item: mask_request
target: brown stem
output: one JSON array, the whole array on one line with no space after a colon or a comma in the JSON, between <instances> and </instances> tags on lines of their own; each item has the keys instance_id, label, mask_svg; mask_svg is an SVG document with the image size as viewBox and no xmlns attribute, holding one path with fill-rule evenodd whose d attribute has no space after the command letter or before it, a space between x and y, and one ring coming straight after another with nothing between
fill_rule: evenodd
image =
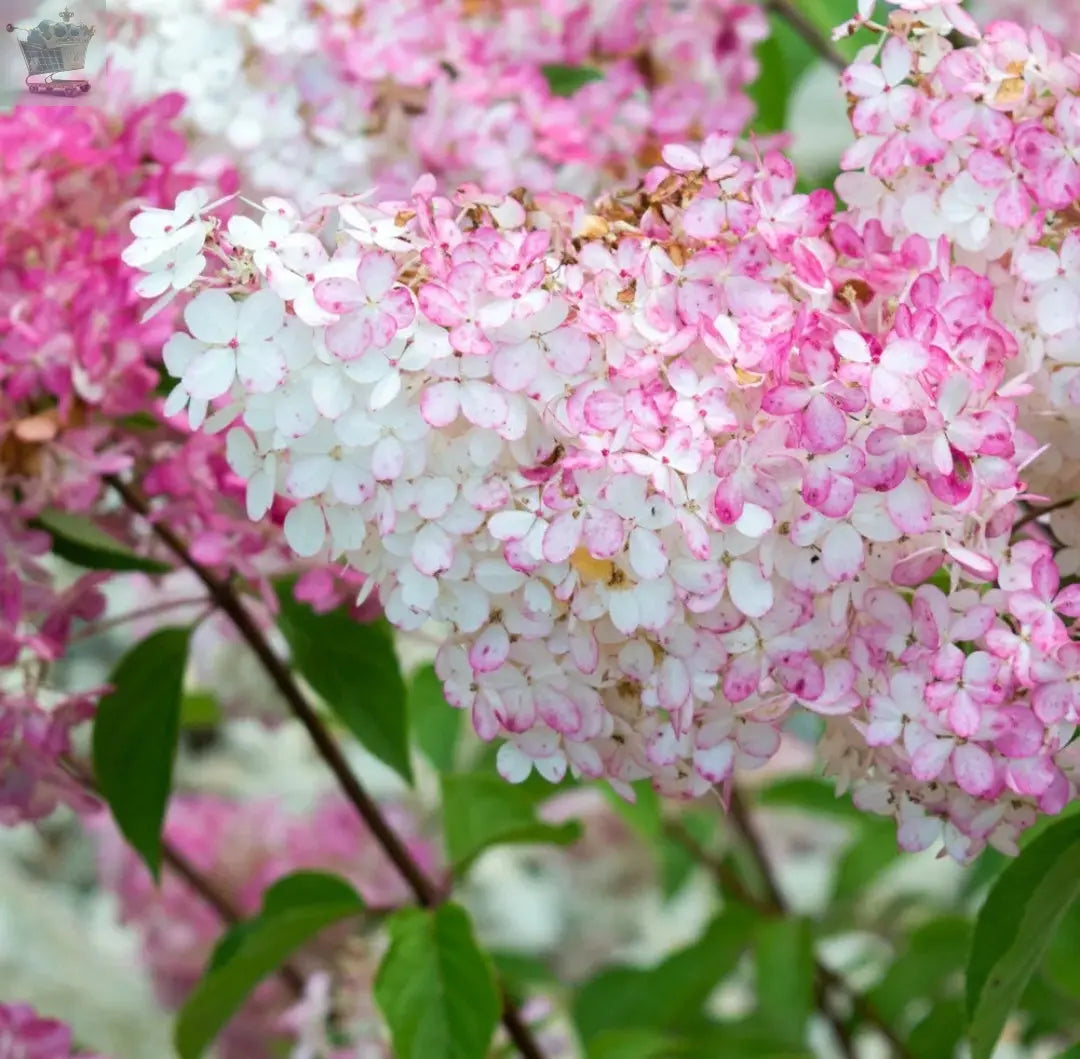
<instances>
[{"instance_id":1,"label":"brown stem","mask_svg":"<svg viewBox=\"0 0 1080 1059\"><path fill-rule=\"evenodd\" d=\"M1013 533L1044 515L1070 506L1078 501L1080 497L1074 495L1040 508L1031 508L1013 525Z\"/></svg>"},{"instance_id":2,"label":"brown stem","mask_svg":"<svg viewBox=\"0 0 1080 1059\"><path fill-rule=\"evenodd\" d=\"M757 868L767 895L762 907L763 911L779 916L787 915L787 905L768 857L747 808L736 791L732 791L728 811L728 816ZM825 1001L825 988L834 988L843 992L849 999L856 1014L864 1021L875 1028L890 1044L896 1059L913 1059L911 1052L868 998L852 989L840 975L815 960L815 974L819 1003ZM844 1048L850 1048L850 1035L841 1020L822 1008Z\"/></svg>"},{"instance_id":3,"label":"brown stem","mask_svg":"<svg viewBox=\"0 0 1080 1059\"><path fill-rule=\"evenodd\" d=\"M434 908L444 900L440 889L425 873L388 823L377 805L354 774L342 752L295 680L289 667L274 653L262 632L230 584L220 579L194 559L184 542L166 525L153 519L149 504L137 491L113 476L104 479L115 489L129 509L147 519L156 537L203 583L214 602L229 617L305 730L345 795L423 907ZM511 1000L504 991L502 1001L502 1023L512 1041L526 1059L544 1059L543 1053Z\"/></svg>"},{"instance_id":4,"label":"brown stem","mask_svg":"<svg viewBox=\"0 0 1080 1059\"><path fill-rule=\"evenodd\" d=\"M815 51L826 61L839 70L844 70L849 63L832 42L809 17L798 8L793 0L764 0L764 9L784 21Z\"/></svg>"}]
</instances>

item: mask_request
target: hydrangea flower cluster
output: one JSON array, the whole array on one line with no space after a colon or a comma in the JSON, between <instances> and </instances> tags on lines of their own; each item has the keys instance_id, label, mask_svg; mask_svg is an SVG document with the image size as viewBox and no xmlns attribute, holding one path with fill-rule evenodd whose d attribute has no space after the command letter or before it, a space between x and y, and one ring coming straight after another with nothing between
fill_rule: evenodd
<instances>
[{"instance_id":1,"label":"hydrangea flower cluster","mask_svg":"<svg viewBox=\"0 0 1080 1059\"><path fill-rule=\"evenodd\" d=\"M167 96L115 118L87 108L21 108L0 117L0 339L0 670L0 822L8 824L49 814L60 802L84 809L90 802L60 762L70 752L69 731L91 715L97 694L66 696L50 689L47 668L64 654L74 621L99 618L104 608L100 574L86 575L62 590L44 559L51 545L49 536L29 523L47 507L85 513L100 500L103 476L130 465L131 448L114 425L144 408L159 378L152 362L169 326L165 317L140 325L141 302L131 287L135 274L121 262L127 220L142 204L172 201L194 178L179 171L185 145L170 125L183 100Z\"/></svg>"},{"instance_id":2,"label":"hydrangea flower cluster","mask_svg":"<svg viewBox=\"0 0 1080 1059\"><path fill-rule=\"evenodd\" d=\"M177 796L171 802L165 830L167 841L245 917L257 913L266 888L286 873L303 870L332 871L351 881L370 909L390 908L403 903L409 895L405 884L347 803L338 796L328 796L306 814L289 815L271 801L234 801L202 794ZM117 895L122 920L135 927L161 1003L177 1009L201 978L221 931L220 916L177 875L166 874L159 886L110 823L99 824L99 870L104 884ZM272 1042L295 1037L299 1024L288 1015L298 999L277 979L263 982L226 1029L219 1043L223 1056L249 1059L275 1053ZM350 1005L370 1005L371 982L379 953L369 938L348 939L338 931L322 936L293 960L296 970L326 983L335 977ZM384 806L384 811L418 863L430 872L435 866L435 852L419 834L414 821L401 807ZM371 1006L353 1011L339 1010L337 1015L360 1036L374 1034L372 1055L386 1055L381 1026Z\"/></svg>"},{"instance_id":3,"label":"hydrangea flower cluster","mask_svg":"<svg viewBox=\"0 0 1080 1059\"><path fill-rule=\"evenodd\" d=\"M104 483L108 475L132 472L155 513L183 535L196 559L213 570L239 571L274 601L265 581L270 574L288 569L289 557L273 524L254 526L243 514L243 484L228 467L220 440L175 428L160 413L160 349L171 328L165 313L145 322L143 296L177 296L206 264L201 249L209 227L197 217L206 200L190 188L205 175L190 161L175 122L184 100L173 94L111 115L86 107L21 107L0 119L0 438L0 823L40 818L61 802L82 809L90 803L62 764L71 751L69 731L92 715L99 690L71 697L54 690L48 669L65 654L73 625L103 617L103 574L87 575L63 587L48 556L52 540L34 521L47 512L89 519L122 546L170 560L141 522L122 510ZM141 207L172 206L142 216L136 261L157 266L152 279L140 281L128 243L128 224ZM302 582L308 597L326 605L342 594L326 571L320 583Z\"/></svg>"},{"instance_id":4,"label":"hydrangea flower cluster","mask_svg":"<svg viewBox=\"0 0 1080 1059\"><path fill-rule=\"evenodd\" d=\"M102 1059L81 1051L75 1052L70 1028L59 1021L41 1016L30 1006L23 1004L0 1003L0 1055L14 1059Z\"/></svg>"},{"instance_id":5,"label":"hydrangea flower cluster","mask_svg":"<svg viewBox=\"0 0 1080 1059\"><path fill-rule=\"evenodd\" d=\"M447 199L424 177L406 199L378 205L329 195L310 213L267 199L258 230L275 232L273 248L253 237L254 221L235 218L216 235L226 266L198 281L181 331L165 345L166 364L178 381L168 407L225 427L231 467L248 482L248 514L261 519L276 496L290 502L283 531L298 555L345 559L379 587L389 620L404 630L442 621L451 631L435 662L449 702L468 710L483 739L503 738L498 764L505 778L604 776L622 791L646 776L666 796L695 797L775 754L785 714L798 706L836 719L850 756L889 763L861 778L864 802L898 816L902 844L920 849L940 838L962 859L989 842L1008 849L1037 810L1058 811L1073 789L1058 759L1077 722L1071 620L1080 614L1080 588L1063 587L1050 548L1009 542L1036 441L1017 425L1016 339L992 314L992 284L918 234L895 246L878 224L834 216L830 193L796 194L793 167L775 152L751 160L734 153L731 136L711 135L700 149L670 145L639 188L588 204L569 195L490 194L468 185Z\"/></svg>"},{"instance_id":6,"label":"hydrangea flower cluster","mask_svg":"<svg viewBox=\"0 0 1080 1059\"><path fill-rule=\"evenodd\" d=\"M543 3L464 0L317 3L279 0L256 3L209 2L178 15L175 6L152 0L128 0L110 9L110 62L117 89L141 99L167 90L184 92L191 138L205 151L243 157L250 185L305 201L329 187L346 188L378 182L387 195L405 191L419 172L431 170L451 184L469 178L492 190L561 188L590 196L611 180L635 179L669 139L699 139L705 129L741 130L754 110L744 90L758 72L752 49L768 32L762 8L735 0L616 0L547 0ZM557 67L594 70L603 76L568 96L554 93L544 70Z\"/></svg>"}]
</instances>

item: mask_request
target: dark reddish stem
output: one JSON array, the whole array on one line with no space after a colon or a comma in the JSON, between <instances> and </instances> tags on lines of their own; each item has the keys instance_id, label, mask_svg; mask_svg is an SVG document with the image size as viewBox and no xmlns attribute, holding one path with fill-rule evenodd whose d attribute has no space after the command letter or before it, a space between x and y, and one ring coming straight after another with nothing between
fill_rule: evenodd
<instances>
[{"instance_id":1,"label":"dark reddish stem","mask_svg":"<svg viewBox=\"0 0 1080 1059\"><path fill-rule=\"evenodd\" d=\"M1036 520L1042 516L1061 509L1069 507L1080 500L1078 496L1071 496L1040 508L1031 508L1013 525L1013 533Z\"/></svg>"}]
</instances>

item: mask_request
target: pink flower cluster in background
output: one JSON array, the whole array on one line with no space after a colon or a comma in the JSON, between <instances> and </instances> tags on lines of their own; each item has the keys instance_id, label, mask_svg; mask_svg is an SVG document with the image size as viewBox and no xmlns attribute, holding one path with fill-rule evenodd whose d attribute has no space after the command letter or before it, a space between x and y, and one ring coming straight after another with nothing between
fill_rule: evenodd
<instances>
[{"instance_id":1,"label":"pink flower cluster in background","mask_svg":"<svg viewBox=\"0 0 1080 1059\"><path fill-rule=\"evenodd\" d=\"M83 808L92 803L60 763L70 751L69 730L92 715L96 694L69 696L51 687L47 671L65 652L74 621L96 620L104 611L101 574L87 574L62 590L43 560L52 546L48 534L29 525L46 507L85 513L102 497L102 476L129 467L133 450L116 426L127 416L146 410L159 376L152 362L168 327L167 317L143 325L130 269L121 263L127 221L140 205L171 200L194 179L177 168L186 146L171 124L183 100L167 96L117 119L87 108L22 108L0 117L0 335L0 471L5 487L0 497L0 704L0 821L8 824L49 814L60 802Z\"/></svg>"},{"instance_id":2,"label":"pink flower cluster in background","mask_svg":"<svg viewBox=\"0 0 1080 1059\"><path fill-rule=\"evenodd\" d=\"M167 840L243 917L258 913L265 890L280 877L295 871L319 870L337 873L351 883L371 910L390 909L407 901L408 891L400 876L346 802L337 795L327 796L307 813L292 815L268 800L236 801L201 794L176 796L171 803L165 830ZM118 896L121 918L136 929L160 1000L167 1008L179 1008L203 974L223 927L220 915L182 879L170 871L157 886L141 861L113 828L104 821L97 825L101 882ZM360 1034L374 1033L379 1043L382 1031L371 1007L370 984L381 949L362 933L346 941L340 930L323 936L290 962L304 977L328 974L344 997L337 1016ZM228 1026L220 1042L223 1055L246 1059L266 1055L273 1041L294 1035L296 1019L286 1015L299 1001L279 978L263 982ZM425 872L437 869L436 855L403 808L384 805L385 814ZM385 1053L380 1042L376 1055Z\"/></svg>"},{"instance_id":3,"label":"pink flower cluster in background","mask_svg":"<svg viewBox=\"0 0 1080 1059\"><path fill-rule=\"evenodd\" d=\"M767 34L767 21L759 5L728 0L602 0L418 0L366 3L220 3L183 13L140 0L110 6L111 78L135 97L179 90L189 98L184 115L195 151L241 158L249 185L304 201L329 187L345 189L377 183L386 195L405 191L420 172L431 170L447 182L475 180L491 191L560 189L592 196L613 181L634 181L670 139L700 139L704 130L741 131L754 111L745 89L758 73L754 47ZM569 95L554 94L545 68L589 69L602 76Z\"/></svg>"},{"instance_id":4,"label":"pink flower cluster in background","mask_svg":"<svg viewBox=\"0 0 1080 1059\"><path fill-rule=\"evenodd\" d=\"M28 1005L13 1003L0 1003L0 1056L9 1059L102 1059L81 1051L75 1053L71 1030L63 1023L40 1015Z\"/></svg>"},{"instance_id":5,"label":"pink flower cluster in background","mask_svg":"<svg viewBox=\"0 0 1080 1059\"><path fill-rule=\"evenodd\" d=\"M103 590L111 574L92 572L64 585L49 558L51 536L34 523L39 516L57 512L90 520L122 547L172 562L173 558L107 487L109 475L134 473L155 514L183 538L198 561L212 570L241 572L274 605L267 577L294 568L274 524L255 526L243 514L243 484L230 470L220 441L170 425L160 413L160 351L171 321L165 313L145 322L142 295L179 290L199 273L165 271L164 286L148 286L125 260L129 223L140 208L188 199L203 173L192 161L175 123L184 99L173 93L113 116L89 107L22 107L0 117L0 407L0 687L0 822L10 824L47 815L61 802L81 809L93 804L63 763L72 752L70 730L90 718L103 688L71 696L56 686L49 668L65 656L73 627L106 617ZM355 593L354 584L308 565L300 590L322 610Z\"/></svg>"}]
</instances>

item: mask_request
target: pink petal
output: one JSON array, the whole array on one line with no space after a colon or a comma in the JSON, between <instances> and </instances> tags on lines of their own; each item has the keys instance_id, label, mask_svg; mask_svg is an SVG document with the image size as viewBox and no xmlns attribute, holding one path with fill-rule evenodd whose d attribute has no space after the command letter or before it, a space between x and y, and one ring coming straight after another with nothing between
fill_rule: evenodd
<instances>
[{"instance_id":1,"label":"pink petal","mask_svg":"<svg viewBox=\"0 0 1080 1059\"><path fill-rule=\"evenodd\" d=\"M472 644L468 653L469 663L475 673L489 673L501 668L509 656L510 644L508 633L502 624L491 624L484 629Z\"/></svg>"},{"instance_id":2,"label":"pink petal","mask_svg":"<svg viewBox=\"0 0 1080 1059\"><path fill-rule=\"evenodd\" d=\"M456 420L459 409L459 384L452 381L445 381L429 387L421 394L420 408L423 419L431 426L437 428L446 427Z\"/></svg>"}]
</instances>

